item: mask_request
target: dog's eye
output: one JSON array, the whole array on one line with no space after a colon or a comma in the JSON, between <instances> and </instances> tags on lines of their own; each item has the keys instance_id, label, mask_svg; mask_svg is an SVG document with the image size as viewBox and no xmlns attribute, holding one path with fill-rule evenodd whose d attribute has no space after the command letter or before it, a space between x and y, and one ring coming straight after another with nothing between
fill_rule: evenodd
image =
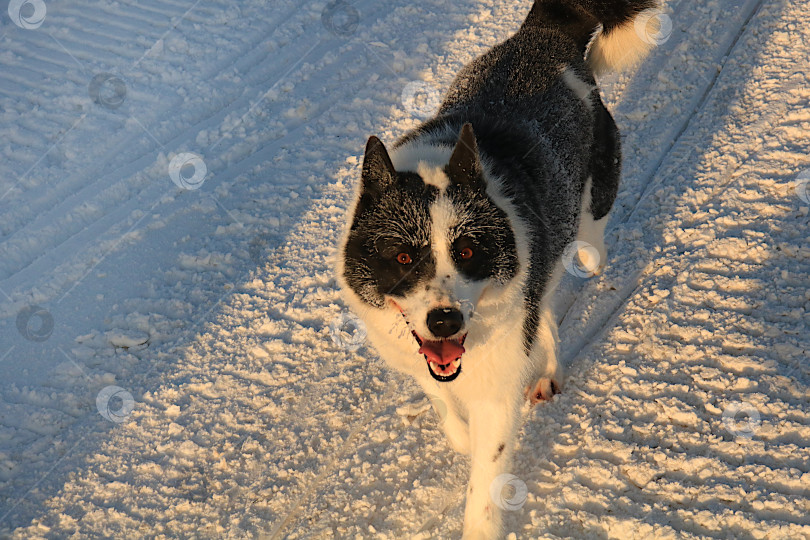
<instances>
[{"instance_id":1,"label":"dog's eye","mask_svg":"<svg viewBox=\"0 0 810 540\"><path fill-rule=\"evenodd\" d=\"M410 255L408 253L402 252L397 255L396 259L399 264L406 265L412 263L412 259Z\"/></svg>"},{"instance_id":2,"label":"dog's eye","mask_svg":"<svg viewBox=\"0 0 810 540\"><path fill-rule=\"evenodd\" d=\"M464 247L466 248L461 249L459 253L460 257L465 260L471 259L472 258L474 254L473 250L469 247Z\"/></svg>"}]
</instances>

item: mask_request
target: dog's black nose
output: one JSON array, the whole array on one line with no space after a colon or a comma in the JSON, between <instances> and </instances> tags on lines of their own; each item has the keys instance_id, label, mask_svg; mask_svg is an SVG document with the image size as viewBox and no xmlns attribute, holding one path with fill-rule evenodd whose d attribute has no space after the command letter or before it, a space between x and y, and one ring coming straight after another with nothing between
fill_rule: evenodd
<instances>
[{"instance_id":1,"label":"dog's black nose","mask_svg":"<svg viewBox=\"0 0 810 540\"><path fill-rule=\"evenodd\" d=\"M429 312L427 316L427 325L429 330L437 337L445 338L453 335L459 331L463 325L463 314L458 309L450 308L437 308Z\"/></svg>"}]
</instances>

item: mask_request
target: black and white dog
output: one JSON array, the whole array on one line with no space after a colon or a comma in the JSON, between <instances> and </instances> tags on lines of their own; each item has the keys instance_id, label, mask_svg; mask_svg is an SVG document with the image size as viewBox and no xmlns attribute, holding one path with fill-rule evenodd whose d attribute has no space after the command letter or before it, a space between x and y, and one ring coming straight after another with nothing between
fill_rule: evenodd
<instances>
[{"instance_id":1,"label":"black and white dog","mask_svg":"<svg viewBox=\"0 0 810 540\"><path fill-rule=\"evenodd\" d=\"M550 302L563 270L564 255L571 244L594 246L579 253L580 264L598 271L607 259L602 234L620 182L620 146L618 130L597 89L593 73L618 68L642 58L651 44L637 29L640 20L649 18L655 0L537 0L519 32L468 65L457 77L436 116L397 142L389 153L379 139L371 136L366 147L362 175L349 229L339 255L338 273L349 304L365 323L372 343L391 366L412 376L421 384L437 412L442 411L442 426L453 448L473 456L464 523L464 538L495 538L501 535L501 511L490 495L492 484L508 470L524 401L549 399L561 389L562 373L556 357L557 329Z\"/></svg>"}]
</instances>

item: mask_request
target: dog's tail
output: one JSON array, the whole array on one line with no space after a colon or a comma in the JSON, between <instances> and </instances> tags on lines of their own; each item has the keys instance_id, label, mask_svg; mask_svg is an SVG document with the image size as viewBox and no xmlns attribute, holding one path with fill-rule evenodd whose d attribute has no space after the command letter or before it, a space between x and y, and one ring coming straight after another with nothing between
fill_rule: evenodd
<instances>
[{"instance_id":1,"label":"dog's tail","mask_svg":"<svg viewBox=\"0 0 810 540\"><path fill-rule=\"evenodd\" d=\"M536 0L524 25L556 28L570 36L587 56L587 62L596 74L614 70L620 70L639 62L671 29L671 21L657 9L657 0Z\"/></svg>"}]
</instances>

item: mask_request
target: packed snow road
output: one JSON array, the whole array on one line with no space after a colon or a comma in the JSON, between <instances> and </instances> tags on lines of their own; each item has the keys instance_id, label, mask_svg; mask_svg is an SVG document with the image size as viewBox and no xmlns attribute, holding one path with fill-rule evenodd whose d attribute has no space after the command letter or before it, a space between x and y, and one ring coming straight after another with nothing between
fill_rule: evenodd
<instances>
[{"instance_id":1,"label":"packed snow road","mask_svg":"<svg viewBox=\"0 0 810 540\"><path fill-rule=\"evenodd\" d=\"M11 1L0 19L0 398L0 537L107 537L443 538L460 536L468 460L450 450L416 386L385 369L338 297L331 263L369 134L391 141L429 116L460 66L515 31L530 7L530 1L408 2L177 1L117 2ZM622 130L625 156L623 184L608 230L609 262L604 275L587 281L567 275L558 298L562 355L569 369L563 394L531 411L523 428L513 472L526 500L508 494L507 527L519 538L810 538L810 65L810 1L758 0L681 2L669 2L657 17L662 27L645 35L659 46L635 71L603 78L603 95Z\"/></svg>"}]
</instances>

